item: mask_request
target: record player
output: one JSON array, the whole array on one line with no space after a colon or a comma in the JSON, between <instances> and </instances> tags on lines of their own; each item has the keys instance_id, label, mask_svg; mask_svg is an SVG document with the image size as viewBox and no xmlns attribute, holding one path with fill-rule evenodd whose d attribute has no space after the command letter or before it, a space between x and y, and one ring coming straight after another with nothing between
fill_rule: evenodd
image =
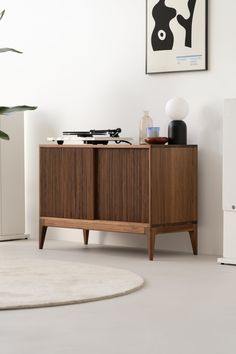
<instances>
[{"instance_id":1,"label":"record player","mask_svg":"<svg viewBox=\"0 0 236 354\"><path fill-rule=\"evenodd\" d=\"M99 144L106 145L110 142L113 142L117 144L124 143L126 143L132 145L131 140L132 142L133 138L127 137L122 137L120 136L121 130L121 128L117 128L115 129L97 130L93 129L88 131L64 131L60 137L54 138L47 138L48 141L56 142L58 144L63 146L64 142L70 143L87 144L97 145Z\"/></svg>"}]
</instances>

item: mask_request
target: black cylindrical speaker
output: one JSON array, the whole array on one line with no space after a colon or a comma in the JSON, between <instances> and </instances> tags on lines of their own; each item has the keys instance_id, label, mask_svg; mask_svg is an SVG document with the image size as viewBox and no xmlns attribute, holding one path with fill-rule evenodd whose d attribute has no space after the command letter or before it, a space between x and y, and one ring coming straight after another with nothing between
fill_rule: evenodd
<instances>
[{"instance_id":1,"label":"black cylindrical speaker","mask_svg":"<svg viewBox=\"0 0 236 354\"><path fill-rule=\"evenodd\" d=\"M168 128L168 142L169 144L182 145L186 145L187 143L187 127L184 121L182 120L174 120L170 122Z\"/></svg>"}]
</instances>

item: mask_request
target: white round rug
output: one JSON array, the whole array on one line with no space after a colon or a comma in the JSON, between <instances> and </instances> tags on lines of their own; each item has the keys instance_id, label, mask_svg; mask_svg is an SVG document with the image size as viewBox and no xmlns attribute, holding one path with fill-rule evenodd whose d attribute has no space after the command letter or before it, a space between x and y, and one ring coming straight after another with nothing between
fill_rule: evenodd
<instances>
[{"instance_id":1,"label":"white round rug","mask_svg":"<svg viewBox=\"0 0 236 354\"><path fill-rule=\"evenodd\" d=\"M140 288L143 284L143 279L139 276L129 271L113 268L75 262L71 262L33 259L19 259L7 260L2 259L0 262L0 310L40 307L52 306L81 303L105 299L127 294Z\"/></svg>"}]
</instances>

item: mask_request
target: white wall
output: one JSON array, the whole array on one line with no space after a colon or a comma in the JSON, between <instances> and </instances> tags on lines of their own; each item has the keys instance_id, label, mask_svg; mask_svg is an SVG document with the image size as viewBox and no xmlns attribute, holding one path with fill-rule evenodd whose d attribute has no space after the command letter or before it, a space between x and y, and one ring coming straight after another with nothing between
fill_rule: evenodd
<instances>
[{"instance_id":1,"label":"white wall","mask_svg":"<svg viewBox=\"0 0 236 354\"><path fill-rule=\"evenodd\" d=\"M38 104L39 110L26 114L27 182L27 231L34 237L38 237L38 145L45 142L46 137L58 135L64 130L115 127L122 127L125 134L138 138L138 125L143 109L149 109L156 124L161 125L162 135L166 136L168 122L165 115L164 107L167 100L178 95L186 98L190 104L191 112L187 121L189 142L199 144L199 223L200 253L222 254L221 157L222 110L224 97L234 97L236 93L236 50L233 43L236 33L235 18L236 4L235 0L220 0L209 1L209 71L203 72L164 74L145 76L145 0L69 0L65 1L53 0L32 1L28 0L6 0L0 2L1 9L6 8L6 14L0 23L0 46L12 46L24 51L24 55L8 54L0 54L1 92L1 104ZM170 249L191 250L187 235L160 236L157 247ZM147 241L143 238L133 236L127 237L103 236L100 240L109 243L145 246ZM71 235L70 231L63 230L60 235Z\"/></svg>"}]
</instances>

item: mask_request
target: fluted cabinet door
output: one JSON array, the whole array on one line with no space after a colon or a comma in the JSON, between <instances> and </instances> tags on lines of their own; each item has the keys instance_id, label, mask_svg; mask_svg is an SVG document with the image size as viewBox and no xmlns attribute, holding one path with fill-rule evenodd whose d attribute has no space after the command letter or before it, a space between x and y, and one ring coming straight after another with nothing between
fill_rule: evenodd
<instances>
[{"instance_id":1,"label":"fluted cabinet door","mask_svg":"<svg viewBox=\"0 0 236 354\"><path fill-rule=\"evenodd\" d=\"M82 149L67 147L59 148L41 147L40 156L40 215L47 217L69 218L76 219L94 219L94 169L93 150L89 149Z\"/></svg>"},{"instance_id":2,"label":"fluted cabinet door","mask_svg":"<svg viewBox=\"0 0 236 354\"><path fill-rule=\"evenodd\" d=\"M168 148L164 147L151 147L151 165L150 169L151 191L150 195L151 203L151 224L156 225L175 224L187 222L191 223L197 221L197 146L169 146Z\"/></svg>"},{"instance_id":3,"label":"fluted cabinet door","mask_svg":"<svg viewBox=\"0 0 236 354\"><path fill-rule=\"evenodd\" d=\"M95 208L96 218L102 220L126 221L135 222L149 222L149 153L148 149L143 149L117 148L115 149L98 149L96 160L96 204Z\"/></svg>"}]
</instances>

